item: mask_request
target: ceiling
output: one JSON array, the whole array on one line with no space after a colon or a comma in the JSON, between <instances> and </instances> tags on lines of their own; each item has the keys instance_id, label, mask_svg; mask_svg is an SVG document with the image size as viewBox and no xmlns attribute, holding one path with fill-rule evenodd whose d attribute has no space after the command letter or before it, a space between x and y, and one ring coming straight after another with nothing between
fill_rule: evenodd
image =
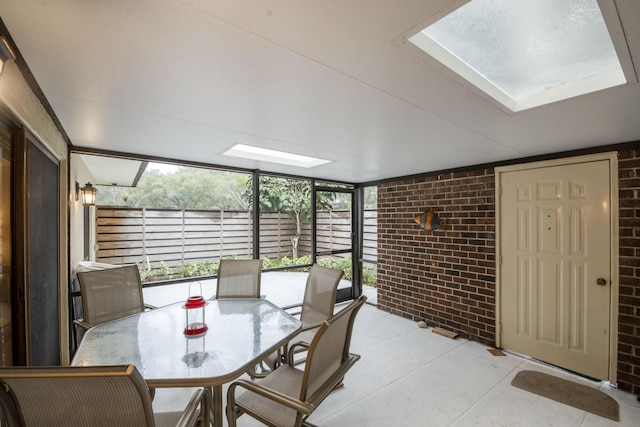
<instances>
[{"instance_id":1,"label":"ceiling","mask_svg":"<svg viewBox=\"0 0 640 427\"><path fill-rule=\"evenodd\" d=\"M510 114L403 39L421 29L420 24L463 0L322 0L135 0L88 1L84 0L0 0L0 17L74 146L359 183L486 163L640 140L640 84L634 83L516 113ZM222 152L239 143L333 160L328 164L306 169L223 156ZM640 5L637 0L615 0L625 38L635 69L640 68Z\"/></svg>"},{"instance_id":2,"label":"ceiling","mask_svg":"<svg viewBox=\"0 0 640 427\"><path fill-rule=\"evenodd\" d=\"M107 157L99 155L85 155L80 156L90 172L93 176L93 184L107 186L136 187L149 162L124 158L112 157Z\"/></svg>"}]
</instances>

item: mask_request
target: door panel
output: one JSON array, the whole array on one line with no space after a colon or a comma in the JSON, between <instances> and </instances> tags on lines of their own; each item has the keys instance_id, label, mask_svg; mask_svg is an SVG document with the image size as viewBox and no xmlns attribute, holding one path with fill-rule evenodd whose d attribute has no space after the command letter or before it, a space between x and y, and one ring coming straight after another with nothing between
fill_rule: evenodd
<instances>
[{"instance_id":1,"label":"door panel","mask_svg":"<svg viewBox=\"0 0 640 427\"><path fill-rule=\"evenodd\" d=\"M318 185L315 188L316 209L315 224L315 251L316 261L322 265L345 269L345 274L336 295L336 302L348 300L358 297L361 293L361 286L356 285L359 281L352 273L358 270L358 256L354 257L354 215L353 211L354 201L354 193L353 189L326 187ZM351 287L345 287L343 282L351 280ZM327 204L331 204L332 208L328 209ZM348 272L352 274L350 278Z\"/></svg>"},{"instance_id":2,"label":"door panel","mask_svg":"<svg viewBox=\"0 0 640 427\"><path fill-rule=\"evenodd\" d=\"M17 332L14 341L16 358L13 364L39 366L56 365L60 364L60 350L59 247L59 162L31 135L23 129L17 132L15 151L17 160L15 168L16 226L16 239L15 256L16 260L15 285L16 310L13 314Z\"/></svg>"},{"instance_id":3,"label":"door panel","mask_svg":"<svg viewBox=\"0 0 640 427\"><path fill-rule=\"evenodd\" d=\"M13 366L13 313L11 305L13 296L13 233L12 224L13 220L12 185L13 162L12 157L12 133L0 123L0 366Z\"/></svg>"},{"instance_id":4,"label":"door panel","mask_svg":"<svg viewBox=\"0 0 640 427\"><path fill-rule=\"evenodd\" d=\"M35 366L48 366L60 364L59 325L60 308L59 293L59 255L58 230L59 218L58 214L59 180L58 163L54 161L33 142L29 142L28 151L28 228L27 233L28 243L28 262L27 271L28 279L27 294L29 334L29 364Z\"/></svg>"},{"instance_id":5,"label":"door panel","mask_svg":"<svg viewBox=\"0 0 640 427\"><path fill-rule=\"evenodd\" d=\"M574 371L598 378L607 379L609 364L609 343L611 255L610 183L609 160L504 172L500 173L501 263L500 267L501 319L501 342L503 347ZM607 286L597 285L598 278L606 278Z\"/></svg>"}]
</instances>

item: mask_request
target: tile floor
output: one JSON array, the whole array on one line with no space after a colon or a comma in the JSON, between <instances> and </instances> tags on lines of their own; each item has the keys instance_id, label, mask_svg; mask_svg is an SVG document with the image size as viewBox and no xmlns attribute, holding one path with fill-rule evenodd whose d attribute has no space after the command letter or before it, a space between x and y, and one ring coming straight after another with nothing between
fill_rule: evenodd
<instances>
[{"instance_id":1,"label":"tile floor","mask_svg":"<svg viewBox=\"0 0 640 427\"><path fill-rule=\"evenodd\" d=\"M352 350L363 357L345 377L345 386L331 394L309 418L310 422L320 427L387 426L399 427L446 426L640 426L640 403L635 396L618 390L605 383L594 382L515 355L493 356L485 345L462 339L452 340L432 333L431 329L419 329L414 322L379 310L372 305L365 305L358 315L354 329ZM518 371L529 369L543 371L600 389L617 400L620 406L620 421L616 422L536 395L511 386L510 382ZM263 278L263 294L278 304L283 305L302 298L305 277L300 273L264 273ZM189 395L187 390L167 389L158 391L154 403L155 411L177 411ZM164 301L173 302L167 289L154 288L145 290L146 302L159 305ZM248 416L239 418L238 426L248 427L260 425ZM214 281L202 284L206 290L216 289Z\"/></svg>"}]
</instances>

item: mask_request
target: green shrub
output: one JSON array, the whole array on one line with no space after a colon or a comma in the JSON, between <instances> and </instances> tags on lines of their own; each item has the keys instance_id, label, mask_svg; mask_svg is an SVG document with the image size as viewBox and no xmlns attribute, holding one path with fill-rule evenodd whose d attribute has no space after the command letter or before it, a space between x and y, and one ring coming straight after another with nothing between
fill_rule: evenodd
<instances>
[{"instance_id":1,"label":"green shrub","mask_svg":"<svg viewBox=\"0 0 640 427\"><path fill-rule=\"evenodd\" d=\"M173 278L173 271L171 267L167 266L164 262L165 261L161 261L160 264L159 268L158 273L150 277L152 280L154 276L158 276L170 278Z\"/></svg>"},{"instance_id":2,"label":"green shrub","mask_svg":"<svg viewBox=\"0 0 640 427\"><path fill-rule=\"evenodd\" d=\"M377 282L377 269L375 268L365 266L363 269L362 280L363 284L367 284L375 287L375 286Z\"/></svg>"}]
</instances>

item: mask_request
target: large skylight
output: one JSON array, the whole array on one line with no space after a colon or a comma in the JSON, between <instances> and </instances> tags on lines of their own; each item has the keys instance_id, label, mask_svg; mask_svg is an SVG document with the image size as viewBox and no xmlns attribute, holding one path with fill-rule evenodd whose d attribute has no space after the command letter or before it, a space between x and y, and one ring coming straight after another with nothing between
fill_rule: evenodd
<instances>
[{"instance_id":1,"label":"large skylight","mask_svg":"<svg viewBox=\"0 0 640 427\"><path fill-rule=\"evenodd\" d=\"M511 110L518 111L626 83L625 76L598 4L597 0L472 0L413 36L409 40Z\"/></svg>"}]
</instances>

